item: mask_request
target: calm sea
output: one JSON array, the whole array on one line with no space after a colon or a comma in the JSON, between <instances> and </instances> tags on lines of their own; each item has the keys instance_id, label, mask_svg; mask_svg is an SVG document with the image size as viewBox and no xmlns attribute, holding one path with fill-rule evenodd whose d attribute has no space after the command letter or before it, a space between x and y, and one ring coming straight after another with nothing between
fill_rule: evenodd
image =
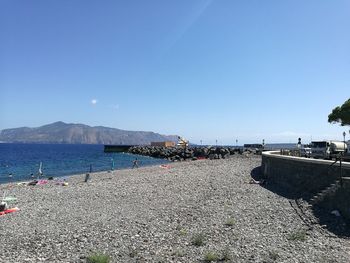
<instances>
[{"instance_id":1,"label":"calm sea","mask_svg":"<svg viewBox=\"0 0 350 263\"><path fill-rule=\"evenodd\" d=\"M160 159L155 159L150 157L138 156L125 153L104 153L103 145L86 145L64 144L14 144L0 143L0 183L10 182L14 181L31 180L32 176L37 177L39 170L40 162L42 162L42 171L45 177L53 176L57 177L89 172L91 164L93 172L111 170L114 162L114 170L123 169L132 167L132 162L137 156L140 166L146 166L167 163L168 161Z\"/></svg>"}]
</instances>

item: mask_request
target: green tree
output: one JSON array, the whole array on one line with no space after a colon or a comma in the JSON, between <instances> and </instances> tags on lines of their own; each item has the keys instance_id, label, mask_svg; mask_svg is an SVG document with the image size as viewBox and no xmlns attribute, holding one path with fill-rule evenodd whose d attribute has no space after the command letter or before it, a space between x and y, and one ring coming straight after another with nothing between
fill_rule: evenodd
<instances>
[{"instance_id":1,"label":"green tree","mask_svg":"<svg viewBox=\"0 0 350 263\"><path fill-rule=\"evenodd\" d=\"M350 99L348 99L348 100L344 102L344 104L339 107L340 106L338 106L332 110L332 113L328 115L328 122L331 123L339 123L342 125L340 126L350 125Z\"/></svg>"}]
</instances>

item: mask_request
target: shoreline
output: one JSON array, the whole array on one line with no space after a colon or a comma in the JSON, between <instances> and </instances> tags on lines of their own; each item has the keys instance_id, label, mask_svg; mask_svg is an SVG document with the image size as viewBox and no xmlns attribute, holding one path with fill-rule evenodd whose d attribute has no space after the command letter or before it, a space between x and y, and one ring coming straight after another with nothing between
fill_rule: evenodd
<instances>
[{"instance_id":1,"label":"shoreline","mask_svg":"<svg viewBox=\"0 0 350 263\"><path fill-rule=\"evenodd\" d=\"M78 175L84 175L88 173L92 174L93 173L106 173L113 170L108 169L106 170L102 170L94 171L91 173L87 170L81 172L75 173L75 172L67 174L59 175L45 175L45 174L39 178L39 180L46 180L50 177L52 177L55 179L65 178ZM128 153L123 153L134 157L135 158L150 159L155 160L160 163L158 164L147 164L142 165L142 159L140 162L140 168L143 167L156 166L165 163L170 163L172 162L165 159L161 159L149 156L144 156L136 154ZM0 180L0 186L6 184L15 184L23 182L29 182L38 179L38 178L37 174L31 178L25 178L21 179L16 176L10 178L14 178L16 179L6 182L1 182ZM117 165L113 171L118 171L126 169L131 169L132 165L132 163L130 159L130 164L131 165L120 168L119 169ZM30 176L29 174L28 177Z\"/></svg>"},{"instance_id":2,"label":"shoreline","mask_svg":"<svg viewBox=\"0 0 350 263\"><path fill-rule=\"evenodd\" d=\"M261 164L261 156L252 156L248 157L237 155L227 159L169 163L169 167L151 166L129 169L117 170L117 173L99 172L93 173L89 182L84 184L84 173L70 176L66 187L51 184L36 186L14 186L8 195L17 197L17 204L21 211L0 217L0 233L6 237L0 240L0 262L86 262L86 256L98 251L108 254L114 262L201 262L207 253L211 251L221 256L226 253L231 256L233 262L259 262L271 260L276 256L279 262L346 262L350 259L350 241L333 235L317 225L309 229L290 204L289 200L258 185L249 184L252 170ZM203 244L199 246L193 245L193 237L200 234L203 236ZM302 233L305 240L292 240L291 236L296 233ZM0 190L5 189L4 185L0 185Z\"/></svg>"}]
</instances>

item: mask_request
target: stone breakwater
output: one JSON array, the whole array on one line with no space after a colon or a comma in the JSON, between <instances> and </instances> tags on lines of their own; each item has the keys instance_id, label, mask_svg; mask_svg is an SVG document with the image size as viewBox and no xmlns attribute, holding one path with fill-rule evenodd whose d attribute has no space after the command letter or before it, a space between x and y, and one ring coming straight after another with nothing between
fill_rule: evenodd
<instances>
[{"instance_id":1,"label":"stone breakwater","mask_svg":"<svg viewBox=\"0 0 350 263\"><path fill-rule=\"evenodd\" d=\"M79 175L68 178L69 185L65 187L53 184L26 186L14 184L0 185L0 194L6 189L7 194L17 198L15 205L19 207L20 211L0 217L0 262L18 263L25 262L33 263L44 262L77 262L85 263L87 255L97 251L110 255L113 263L152 262L205 262L205 258L211 253L228 262L283 262L287 263L306 262L326 262L341 263L350 262L349 241L335 236L317 224L309 226L296 211L290 200L255 184L248 184L252 170L261 165L261 157L253 155L248 158L243 155L235 155L228 159L212 160L207 159L194 162L173 162L165 168L161 166L146 167L91 174L91 181L84 183L84 175Z\"/></svg>"},{"instance_id":2,"label":"stone breakwater","mask_svg":"<svg viewBox=\"0 0 350 263\"><path fill-rule=\"evenodd\" d=\"M238 148L230 147L190 147L186 148L176 147L169 147L147 146L136 146L129 149L129 153L147 156L150 156L156 158L162 158L167 159L171 161L179 161L191 159L191 160L195 160L199 158L218 159L224 159L229 157L235 154L242 154L242 150Z\"/></svg>"}]
</instances>

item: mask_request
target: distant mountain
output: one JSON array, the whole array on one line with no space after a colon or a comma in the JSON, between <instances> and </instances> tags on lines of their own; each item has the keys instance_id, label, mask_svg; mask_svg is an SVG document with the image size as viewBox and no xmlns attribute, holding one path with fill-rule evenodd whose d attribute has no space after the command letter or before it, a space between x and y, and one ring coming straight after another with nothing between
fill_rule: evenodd
<instances>
[{"instance_id":1,"label":"distant mountain","mask_svg":"<svg viewBox=\"0 0 350 263\"><path fill-rule=\"evenodd\" d=\"M74 144L113 144L118 145L122 144L127 145L146 145L153 141L177 141L177 135L162 135L154 132L138 131L129 131L99 126L93 127L82 124L70 124L58 121L54 123L35 128L22 127L20 128L7 129L0 131L0 141L10 143L51 143Z\"/></svg>"}]
</instances>

